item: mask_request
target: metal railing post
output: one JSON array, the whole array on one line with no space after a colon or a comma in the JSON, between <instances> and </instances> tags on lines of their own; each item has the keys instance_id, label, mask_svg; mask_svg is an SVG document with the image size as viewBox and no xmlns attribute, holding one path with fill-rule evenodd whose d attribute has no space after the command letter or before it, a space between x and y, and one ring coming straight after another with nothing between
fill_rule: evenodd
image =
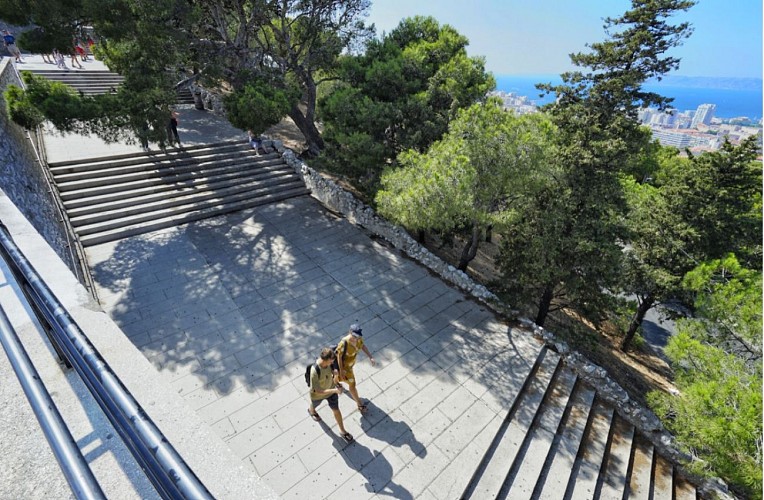
<instances>
[{"instance_id":1,"label":"metal railing post","mask_svg":"<svg viewBox=\"0 0 764 500\"><path fill-rule=\"evenodd\" d=\"M0 342L5 350L6 354L46 438L76 499L102 499L106 498L51 397L6 315L5 311L0 305Z\"/></svg>"},{"instance_id":2,"label":"metal railing post","mask_svg":"<svg viewBox=\"0 0 764 500\"><path fill-rule=\"evenodd\" d=\"M48 322L53 326L52 331L69 361L81 377L105 413L161 496L170 499L212 499L212 496L121 382L12 240L6 227L0 221L0 247L9 260L9 265L16 266L28 284L32 298Z\"/></svg>"}]
</instances>

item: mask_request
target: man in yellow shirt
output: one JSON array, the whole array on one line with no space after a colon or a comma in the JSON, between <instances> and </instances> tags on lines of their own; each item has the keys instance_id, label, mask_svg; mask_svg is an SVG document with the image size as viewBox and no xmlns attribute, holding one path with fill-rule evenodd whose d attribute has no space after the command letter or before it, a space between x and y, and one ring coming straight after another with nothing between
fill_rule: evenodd
<instances>
[{"instance_id":1,"label":"man in yellow shirt","mask_svg":"<svg viewBox=\"0 0 764 500\"><path fill-rule=\"evenodd\" d=\"M338 374L338 382L348 382L350 393L357 405L360 412L365 413L368 409L366 404L362 403L359 397L356 387L356 381L353 370L358 352L362 351L369 357L372 366L376 366L376 362L368 349L365 345L363 339L362 328L357 324L352 324L347 335L339 342L336 352L337 356Z\"/></svg>"},{"instance_id":2,"label":"man in yellow shirt","mask_svg":"<svg viewBox=\"0 0 764 500\"><path fill-rule=\"evenodd\" d=\"M335 352L329 347L323 349L319 357L311 368L310 377L310 405L308 409L308 413L314 421L319 422L323 419L316 413L316 407L326 400L335 417L340 431L340 435L346 442L353 442L353 437L345 428L343 422L343 418L338 406L338 395L342 393L344 389L341 385L336 385L334 380L335 374L332 369L332 365L335 359Z\"/></svg>"}]
</instances>

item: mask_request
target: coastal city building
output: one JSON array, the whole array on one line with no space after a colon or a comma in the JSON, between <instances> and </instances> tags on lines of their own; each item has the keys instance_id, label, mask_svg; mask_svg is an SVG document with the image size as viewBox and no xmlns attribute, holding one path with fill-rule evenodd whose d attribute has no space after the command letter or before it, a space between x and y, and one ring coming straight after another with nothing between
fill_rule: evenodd
<instances>
[{"instance_id":1,"label":"coastal city building","mask_svg":"<svg viewBox=\"0 0 764 500\"><path fill-rule=\"evenodd\" d=\"M534 101L525 96L521 96L511 92L497 91L488 93L491 96L497 97L502 100L504 109L513 111L518 115L522 115L537 112L537 107Z\"/></svg>"},{"instance_id":2,"label":"coastal city building","mask_svg":"<svg viewBox=\"0 0 764 500\"><path fill-rule=\"evenodd\" d=\"M717 104L703 103L695 110L686 110L668 109L663 111L653 108L643 108L638 111L637 117L640 122L650 127L653 138L665 146L671 146L696 153L718 150L726 139L733 144L738 144L747 137L758 136L760 145L762 141L762 122L754 123L748 117L740 117L724 120L715 116ZM519 115L537 112L538 108L535 102L526 97L511 92L495 91L488 94L501 99L505 110L510 110Z\"/></svg>"},{"instance_id":3,"label":"coastal city building","mask_svg":"<svg viewBox=\"0 0 764 500\"><path fill-rule=\"evenodd\" d=\"M714 104L701 104L697 109L693 117L692 121L691 128L697 128L698 124L710 125L711 121L714 116L716 105Z\"/></svg>"}]
</instances>

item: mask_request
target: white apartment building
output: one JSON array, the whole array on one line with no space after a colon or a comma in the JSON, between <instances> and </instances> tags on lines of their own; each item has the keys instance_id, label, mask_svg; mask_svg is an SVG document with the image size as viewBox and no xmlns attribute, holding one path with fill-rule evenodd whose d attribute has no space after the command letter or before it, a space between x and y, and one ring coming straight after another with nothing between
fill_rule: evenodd
<instances>
[{"instance_id":1,"label":"white apartment building","mask_svg":"<svg viewBox=\"0 0 764 500\"><path fill-rule=\"evenodd\" d=\"M691 123L691 128L696 128L699 124L710 125L711 121L714 116L716 105L714 104L701 104L697 109Z\"/></svg>"}]
</instances>

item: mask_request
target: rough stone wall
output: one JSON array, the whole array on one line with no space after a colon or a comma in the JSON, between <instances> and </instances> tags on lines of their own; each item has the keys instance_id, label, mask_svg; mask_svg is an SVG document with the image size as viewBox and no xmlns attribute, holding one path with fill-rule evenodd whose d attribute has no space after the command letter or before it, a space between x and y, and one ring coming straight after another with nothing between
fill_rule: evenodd
<instances>
[{"instance_id":1,"label":"rough stone wall","mask_svg":"<svg viewBox=\"0 0 764 500\"><path fill-rule=\"evenodd\" d=\"M0 178L0 187L62 259L70 269L74 269L66 238L66 233L44 175L37 160L30 136L35 139L36 132L29 132L12 122L8 116L7 106L3 97L0 101ZM0 92L4 92L9 84L20 86L20 82L9 58L3 58L0 62Z\"/></svg>"},{"instance_id":2,"label":"rough stone wall","mask_svg":"<svg viewBox=\"0 0 764 500\"><path fill-rule=\"evenodd\" d=\"M329 209L341 214L351 222L365 228L373 234L382 238L412 258L505 317L516 319L530 333L562 356L565 363L584 381L596 390L599 397L614 407L621 416L652 442L662 455L676 463L686 463L693 459L677 448L674 437L666 431L658 417L649 409L632 400L626 390L610 377L605 369L591 362L583 355L570 349L566 343L557 339L555 335L525 318L520 318L518 312L502 302L484 286L474 282L468 275L446 263L423 247L402 228L377 216L373 209L356 199L353 195L305 164L290 150L284 148L280 141L272 141L273 145L283 156L285 160L303 179L313 196ZM693 476L693 482L698 485L698 491L705 497L730 499L727 486L718 479L704 479Z\"/></svg>"},{"instance_id":3,"label":"rough stone wall","mask_svg":"<svg viewBox=\"0 0 764 500\"><path fill-rule=\"evenodd\" d=\"M226 117L224 103L223 105L222 95L212 92L193 82L188 85L188 87L192 94L200 93L202 101L204 104L205 109L210 111L214 114L219 116Z\"/></svg>"}]
</instances>

